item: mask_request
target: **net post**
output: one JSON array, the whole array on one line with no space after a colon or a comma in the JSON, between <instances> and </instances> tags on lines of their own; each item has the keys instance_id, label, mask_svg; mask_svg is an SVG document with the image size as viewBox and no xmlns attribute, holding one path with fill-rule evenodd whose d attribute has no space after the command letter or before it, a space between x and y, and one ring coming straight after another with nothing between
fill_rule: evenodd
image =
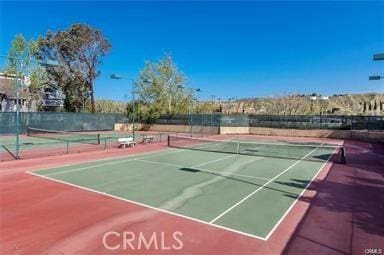
<instances>
[{"instance_id":1,"label":"net post","mask_svg":"<svg viewBox=\"0 0 384 255\"><path fill-rule=\"evenodd\" d=\"M104 138L104 150L108 149L107 148L107 138Z\"/></svg>"},{"instance_id":2,"label":"net post","mask_svg":"<svg viewBox=\"0 0 384 255\"><path fill-rule=\"evenodd\" d=\"M66 152L68 155L69 151L69 141L66 141Z\"/></svg>"},{"instance_id":3,"label":"net post","mask_svg":"<svg viewBox=\"0 0 384 255\"><path fill-rule=\"evenodd\" d=\"M167 140L167 144L169 148L170 146L170 135L168 135Z\"/></svg>"},{"instance_id":4,"label":"net post","mask_svg":"<svg viewBox=\"0 0 384 255\"><path fill-rule=\"evenodd\" d=\"M97 144L100 144L100 134L98 132L97 137Z\"/></svg>"},{"instance_id":5,"label":"net post","mask_svg":"<svg viewBox=\"0 0 384 255\"><path fill-rule=\"evenodd\" d=\"M346 164L346 152L344 146L342 146L341 149L341 164Z\"/></svg>"}]
</instances>

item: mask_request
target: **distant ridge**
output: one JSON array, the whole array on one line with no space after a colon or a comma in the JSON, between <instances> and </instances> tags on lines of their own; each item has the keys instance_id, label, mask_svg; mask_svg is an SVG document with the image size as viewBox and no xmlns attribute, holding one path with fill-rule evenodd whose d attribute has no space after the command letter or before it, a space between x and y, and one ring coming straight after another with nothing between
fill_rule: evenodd
<instances>
[{"instance_id":1,"label":"distant ridge","mask_svg":"<svg viewBox=\"0 0 384 255\"><path fill-rule=\"evenodd\" d=\"M384 93L341 94L337 94L329 96L325 96L313 93L315 94L292 94L283 96L279 96L267 98L254 98L232 99L220 102L216 101L215 107L218 112L221 104L222 113L241 113L264 114L290 115L315 114L353 115L384 115Z\"/></svg>"}]
</instances>

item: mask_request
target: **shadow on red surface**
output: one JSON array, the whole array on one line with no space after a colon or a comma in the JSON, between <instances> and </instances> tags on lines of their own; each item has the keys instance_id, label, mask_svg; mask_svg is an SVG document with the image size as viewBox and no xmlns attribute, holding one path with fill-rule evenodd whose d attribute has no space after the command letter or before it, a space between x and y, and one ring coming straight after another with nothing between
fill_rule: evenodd
<instances>
[{"instance_id":1,"label":"shadow on red surface","mask_svg":"<svg viewBox=\"0 0 384 255\"><path fill-rule=\"evenodd\" d=\"M347 165L334 164L324 180L313 182L308 189L317 191L316 197L301 196L300 200L311 204L310 208L296 229L284 251L285 254L364 254L367 249L381 249L384 254L384 144L369 145L351 141L346 143L347 151ZM292 186L306 186L306 180L291 179L293 181L280 184Z\"/></svg>"}]
</instances>

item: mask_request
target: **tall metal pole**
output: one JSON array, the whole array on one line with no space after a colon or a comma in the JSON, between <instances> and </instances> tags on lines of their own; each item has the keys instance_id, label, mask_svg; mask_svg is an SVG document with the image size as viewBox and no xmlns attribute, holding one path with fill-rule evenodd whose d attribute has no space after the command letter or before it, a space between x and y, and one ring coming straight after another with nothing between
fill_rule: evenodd
<instances>
[{"instance_id":1,"label":"tall metal pole","mask_svg":"<svg viewBox=\"0 0 384 255\"><path fill-rule=\"evenodd\" d=\"M213 95L211 96L212 102L211 116L209 117L211 117L210 122L210 126L212 129L213 121L213 113L215 106L215 96Z\"/></svg>"},{"instance_id":2,"label":"tall metal pole","mask_svg":"<svg viewBox=\"0 0 384 255\"><path fill-rule=\"evenodd\" d=\"M132 135L134 141L135 139L135 116L136 112L135 107L135 82L136 81L132 80L132 93L133 107L132 124Z\"/></svg>"},{"instance_id":3,"label":"tall metal pole","mask_svg":"<svg viewBox=\"0 0 384 255\"><path fill-rule=\"evenodd\" d=\"M192 100L190 100L189 109L189 113L190 119L189 123L190 121L190 135L192 138L192 115L191 110Z\"/></svg>"},{"instance_id":4,"label":"tall metal pole","mask_svg":"<svg viewBox=\"0 0 384 255\"><path fill-rule=\"evenodd\" d=\"M172 101L171 103L172 99L172 96L170 91L169 94L168 107L168 111L170 115L171 113L171 105Z\"/></svg>"},{"instance_id":5,"label":"tall metal pole","mask_svg":"<svg viewBox=\"0 0 384 255\"><path fill-rule=\"evenodd\" d=\"M20 95L19 94L18 73L18 60L16 57L16 69L15 67L16 74L15 78L16 85L15 83L16 91L16 159L17 159L21 158L19 156L20 147L19 142L20 124L20 118L19 99Z\"/></svg>"}]
</instances>

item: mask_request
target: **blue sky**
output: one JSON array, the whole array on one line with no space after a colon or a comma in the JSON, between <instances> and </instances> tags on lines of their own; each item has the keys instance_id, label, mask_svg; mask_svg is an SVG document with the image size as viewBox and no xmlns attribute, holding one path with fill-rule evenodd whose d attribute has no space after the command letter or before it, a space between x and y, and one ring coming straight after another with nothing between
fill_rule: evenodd
<instances>
[{"instance_id":1,"label":"blue sky","mask_svg":"<svg viewBox=\"0 0 384 255\"><path fill-rule=\"evenodd\" d=\"M200 99L206 99L213 95L225 99L231 97L257 97L281 95L289 93L321 93L326 95L337 93L384 92L384 81L368 81L368 76L374 74L384 74L384 61L372 61L372 54L384 52L384 2L345 1L341 2L326 1L272 2L263 1L247 2L140 2L118 1L76 2L43 1L39 2L1 1L0 54L6 53L15 34L22 33L28 38L44 35L49 30L58 30L67 28L73 23L86 23L100 29L112 45L112 50L100 68L102 73L95 85L97 97L127 101L128 81L108 79L111 73L117 73L135 77L143 66L145 60L157 60L166 53L172 54L179 67L188 77L188 86L203 88Z\"/></svg>"}]
</instances>

